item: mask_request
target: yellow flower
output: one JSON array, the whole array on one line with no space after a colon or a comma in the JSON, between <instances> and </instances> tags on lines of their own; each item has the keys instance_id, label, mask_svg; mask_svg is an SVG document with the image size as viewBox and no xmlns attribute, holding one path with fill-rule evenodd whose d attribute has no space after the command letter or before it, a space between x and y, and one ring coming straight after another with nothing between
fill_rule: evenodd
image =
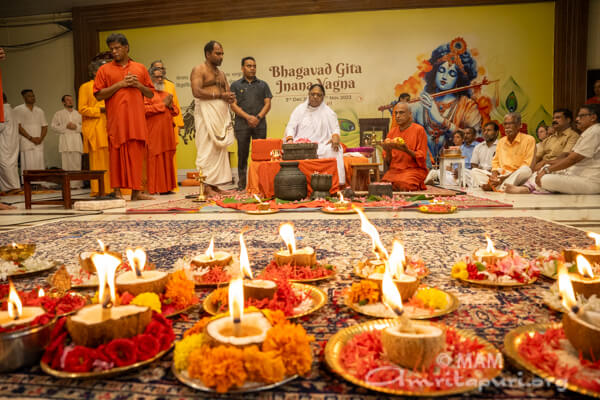
<instances>
[{"instance_id":1,"label":"yellow flower","mask_svg":"<svg viewBox=\"0 0 600 400\"><path fill-rule=\"evenodd\" d=\"M439 309L443 309L447 307L447 295L443 291L433 288L421 288L416 292L416 297L423 302L425 306L432 308Z\"/></svg>"},{"instance_id":2,"label":"yellow flower","mask_svg":"<svg viewBox=\"0 0 600 400\"><path fill-rule=\"evenodd\" d=\"M463 261L459 261L453 265L451 274L453 278L459 278L464 279L468 277L467 266L465 262Z\"/></svg>"},{"instance_id":3,"label":"yellow flower","mask_svg":"<svg viewBox=\"0 0 600 400\"><path fill-rule=\"evenodd\" d=\"M161 304L159 296L155 293L151 293L147 292L148 293L142 293L135 297L130 303L140 306L145 306L150 308L158 313L161 313Z\"/></svg>"},{"instance_id":4,"label":"yellow flower","mask_svg":"<svg viewBox=\"0 0 600 400\"><path fill-rule=\"evenodd\" d=\"M175 368L179 371L184 370L188 368L188 359L191 352L196 349L201 347L203 339L203 334L194 334L184 337L181 341L176 342L174 352L174 364Z\"/></svg>"},{"instance_id":5,"label":"yellow flower","mask_svg":"<svg viewBox=\"0 0 600 400\"><path fill-rule=\"evenodd\" d=\"M353 283L351 287L349 292L350 300L353 303L365 304L376 303L380 301L380 297L381 293L378 285L374 281L368 280L360 280L362 281Z\"/></svg>"}]
</instances>

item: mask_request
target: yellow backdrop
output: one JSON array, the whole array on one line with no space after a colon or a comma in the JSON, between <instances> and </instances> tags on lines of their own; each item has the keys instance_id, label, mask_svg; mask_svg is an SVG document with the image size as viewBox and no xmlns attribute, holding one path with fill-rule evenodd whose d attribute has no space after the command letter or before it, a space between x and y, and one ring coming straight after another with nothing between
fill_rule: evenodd
<instances>
[{"instance_id":1,"label":"yellow backdrop","mask_svg":"<svg viewBox=\"0 0 600 400\"><path fill-rule=\"evenodd\" d=\"M194 66L204 61L203 47L206 42L214 39L222 43L225 53L222 67L231 82L241 77L240 62L242 57L250 55L256 58L258 76L269 84L274 97L268 120L268 137L282 137L290 113L306 96L308 83L323 82L327 92L326 101L337 113L343 124L343 141L350 145L358 145L358 118L374 118L391 115L377 111L377 107L396 99L403 83L416 73L423 60L428 60L436 47L461 37L476 60L479 72L477 82L485 76L490 80L500 80L497 85L484 86L482 94L490 97L496 106L490 118L500 120L506 109L505 99L511 91L518 99L517 110L522 112L531 132L540 121L550 122L547 110L552 110L554 11L553 1L527 4L339 13L225 21L122 30L130 42L130 57L146 65L156 59L162 59L166 65L168 78L176 83L179 99L183 109L193 101L189 83L189 74ZM182 131L177 153L177 164L180 169L194 169L195 149L192 138L185 145ZM100 32L103 49L107 48L104 42L110 32Z\"/></svg>"}]
</instances>

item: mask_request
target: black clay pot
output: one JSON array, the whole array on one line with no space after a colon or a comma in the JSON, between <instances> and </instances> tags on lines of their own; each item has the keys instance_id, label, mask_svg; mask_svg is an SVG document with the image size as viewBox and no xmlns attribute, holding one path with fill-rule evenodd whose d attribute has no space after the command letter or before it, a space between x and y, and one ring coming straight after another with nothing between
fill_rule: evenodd
<instances>
[{"instance_id":1,"label":"black clay pot","mask_svg":"<svg viewBox=\"0 0 600 400\"><path fill-rule=\"evenodd\" d=\"M328 192L330 191L332 184L332 174L318 174L316 173L311 175L311 186L313 191Z\"/></svg>"},{"instance_id":2,"label":"black clay pot","mask_svg":"<svg viewBox=\"0 0 600 400\"><path fill-rule=\"evenodd\" d=\"M281 169L280 170L275 177L274 184L275 196L280 199L293 201L303 199L307 197L307 180L305 175L298 168L299 162L288 161L286 162L280 162Z\"/></svg>"}]
</instances>

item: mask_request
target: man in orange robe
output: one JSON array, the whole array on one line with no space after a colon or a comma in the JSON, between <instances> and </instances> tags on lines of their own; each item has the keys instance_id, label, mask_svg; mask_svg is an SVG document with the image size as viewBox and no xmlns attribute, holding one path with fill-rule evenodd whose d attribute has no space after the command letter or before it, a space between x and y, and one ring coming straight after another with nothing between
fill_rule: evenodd
<instances>
[{"instance_id":1,"label":"man in orange robe","mask_svg":"<svg viewBox=\"0 0 600 400\"><path fill-rule=\"evenodd\" d=\"M174 122L173 117L179 114L179 109L175 106L172 95L164 91L155 90L153 98L144 98L148 129L147 148L148 153L147 158L147 184L149 193L166 193L173 190L176 186L174 164L174 155L177 148L173 131ZM159 68L152 68L150 72L152 81L157 89L163 88L163 71Z\"/></svg>"},{"instance_id":2,"label":"man in orange robe","mask_svg":"<svg viewBox=\"0 0 600 400\"><path fill-rule=\"evenodd\" d=\"M109 195L112 191L110 184L108 135L106 129L106 123L105 102L96 100L93 91L94 79L99 68L102 65L103 61L93 61L89 66L89 72L92 79L80 86L78 98L78 110L82 117L82 123L83 147L84 153L89 153L89 166L90 170L106 170L104 177L104 193ZM99 193L99 186L97 180L91 180L90 184L91 188L90 195L96 197Z\"/></svg>"},{"instance_id":3,"label":"man in orange robe","mask_svg":"<svg viewBox=\"0 0 600 400\"><path fill-rule=\"evenodd\" d=\"M115 190L117 197L121 197L121 188L132 189L131 200L147 200L153 198L142 193L143 186L143 174L146 152L147 129L143 96L150 98L154 96L153 87L148 72L142 64L133 61L128 57L129 47L128 42L125 36L121 34L111 34L106 41L113 57L113 61L104 65L98 70L94 83L94 95L98 101L106 100L107 128L109 140L109 153L111 177L111 185Z\"/></svg>"},{"instance_id":4,"label":"man in orange robe","mask_svg":"<svg viewBox=\"0 0 600 400\"><path fill-rule=\"evenodd\" d=\"M383 177L381 181L392 182L394 190L401 191L426 190L424 182L428 172L426 164L427 148L427 136L423 127L413 122L411 111L406 103L398 103L394 109L394 115L397 125L388 134L386 140L383 144L385 161L390 167ZM397 142L392 139L402 138L404 142Z\"/></svg>"}]
</instances>

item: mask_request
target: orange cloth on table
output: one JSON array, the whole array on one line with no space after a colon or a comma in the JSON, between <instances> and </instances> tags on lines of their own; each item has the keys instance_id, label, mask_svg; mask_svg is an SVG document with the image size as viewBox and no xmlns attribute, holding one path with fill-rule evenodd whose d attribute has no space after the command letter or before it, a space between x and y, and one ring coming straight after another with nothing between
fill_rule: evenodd
<instances>
[{"instance_id":1,"label":"orange cloth on table","mask_svg":"<svg viewBox=\"0 0 600 400\"><path fill-rule=\"evenodd\" d=\"M131 87L126 87L118 90L110 97L105 100L106 107L111 179L111 187L116 188L129 188L135 190L142 190L142 183L143 165L146 153L145 144L147 137L147 129L143 96L139 89ZM143 64L129 60L123 67L114 61L101 66L94 81L94 94L123 80L128 73L136 75L140 83L146 87L153 88L148 72Z\"/></svg>"},{"instance_id":2,"label":"orange cloth on table","mask_svg":"<svg viewBox=\"0 0 600 400\"><path fill-rule=\"evenodd\" d=\"M252 161L267 161L271 160L271 151L276 149L281 151L283 142L282 139L270 138L265 139L253 139L252 144L251 157Z\"/></svg>"},{"instance_id":3,"label":"orange cloth on table","mask_svg":"<svg viewBox=\"0 0 600 400\"><path fill-rule=\"evenodd\" d=\"M104 179L104 193L108 194L112 192L110 181L109 163L108 138L106 127L106 114L100 111L105 107L105 101L99 101L94 97L93 90L94 80L90 80L80 86L78 100L78 110L82 117L82 127L83 145L84 153L89 153L89 166L90 170L105 170ZM98 181L93 180L89 181L91 186L90 195L95 197L99 192Z\"/></svg>"},{"instance_id":4,"label":"orange cloth on table","mask_svg":"<svg viewBox=\"0 0 600 400\"><path fill-rule=\"evenodd\" d=\"M344 157L344 165L346 176L346 183L350 183L351 182L352 174L353 170L351 166L352 164L369 163L369 159L365 157L353 156L349 157Z\"/></svg>"},{"instance_id":5,"label":"orange cloth on table","mask_svg":"<svg viewBox=\"0 0 600 400\"><path fill-rule=\"evenodd\" d=\"M144 97L144 101L148 131L148 137L146 142L148 154L147 157L147 187L149 193L165 193L173 190L176 186L174 164L174 156L176 149L176 144L172 129L174 124L173 117L179 114L179 110L173 103L171 108L167 108L163 100L170 94L165 91L154 91L154 96L151 98Z\"/></svg>"},{"instance_id":6,"label":"orange cloth on table","mask_svg":"<svg viewBox=\"0 0 600 400\"><path fill-rule=\"evenodd\" d=\"M428 172L426 165L427 149L427 136L423 127L413 122L408 128L402 131L397 126L390 131L386 138L392 139L398 137L404 139L407 148L415 153L416 160L406 153L400 150L392 149L392 153L391 162L388 170L383 177L381 181L391 182L395 190L405 190L410 191L427 189L424 181L427 176Z\"/></svg>"},{"instance_id":7,"label":"orange cloth on table","mask_svg":"<svg viewBox=\"0 0 600 400\"><path fill-rule=\"evenodd\" d=\"M275 193L274 190L274 179L280 169L280 165L278 161L254 161L250 163L247 187L247 192L254 194L260 194L266 197L273 197ZM315 172L332 175L332 186L330 193L336 193L339 189L339 176L337 170L337 161L333 158L327 158L323 159L296 160L299 162L298 168L307 178L308 188L308 196L313 192L310 186L311 175Z\"/></svg>"},{"instance_id":8,"label":"orange cloth on table","mask_svg":"<svg viewBox=\"0 0 600 400\"><path fill-rule=\"evenodd\" d=\"M174 130L175 146L177 146L179 142L179 130L184 127L184 123L180 105L178 99L174 83L167 79L164 79L164 91L173 95L173 105L180 111L177 115L173 117L174 126L173 129ZM172 190L174 193L179 191L177 184L178 175L177 177L177 169L176 154L173 154L173 166L174 172L175 186Z\"/></svg>"}]
</instances>

